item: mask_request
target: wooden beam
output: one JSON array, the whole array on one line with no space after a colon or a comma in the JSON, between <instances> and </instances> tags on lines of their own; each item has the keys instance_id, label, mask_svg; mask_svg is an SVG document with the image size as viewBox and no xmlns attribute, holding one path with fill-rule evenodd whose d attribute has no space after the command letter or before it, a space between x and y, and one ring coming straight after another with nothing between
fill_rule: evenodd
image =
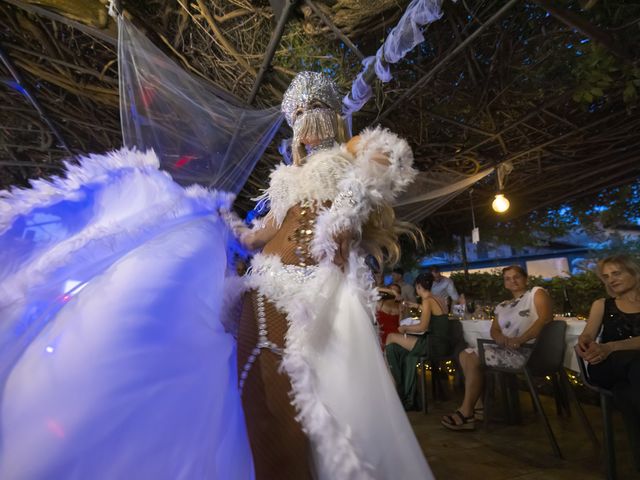
<instances>
[{"instance_id":1,"label":"wooden beam","mask_svg":"<svg viewBox=\"0 0 640 480\"><path fill-rule=\"evenodd\" d=\"M627 184L632 183L636 180L636 176L630 175L628 171L618 168L627 166L631 167L636 165L640 160L636 155L615 165L608 164L606 168L591 171L588 175L584 175L580 178L585 179L596 175L595 179L585 187L578 190L573 190L569 192L555 196L548 200L544 201L516 214L510 219L522 216L539 209L584 197L589 194L598 192L608 188L622 184ZM615 170L613 174L603 178L601 174Z\"/></svg>"},{"instance_id":2,"label":"wooden beam","mask_svg":"<svg viewBox=\"0 0 640 480\"><path fill-rule=\"evenodd\" d=\"M22 79L21 76L8 55L0 47L0 59L10 73L25 99L31 104L38 113L43 122L46 124L58 141L59 144L70 154L72 153L64 138L54 124L49 118L37 99L32 95L27 86Z\"/></svg>"},{"instance_id":3,"label":"wooden beam","mask_svg":"<svg viewBox=\"0 0 640 480\"><path fill-rule=\"evenodd\" d=\"M20 0L3 0L7 3L26 11L49 19L66 25L79 30L86 34L104 41L112 45L117 45L117 33L114 28L102 29L85 24L71 19L47 9L32 5Z\"/></svg>"},{"instance_id":4,"label":"wooden beam","mask_svg":"<svg viewBox=\"0 0 640 480\"><path fill-rule=\"evenodd\" d=\"M479 128L438 114L429 110L422 108L421 112L433 118L449 124L455 125L461 128L466 129L485 136L492 138L499 134L496 134Z\"/></svg>"},{"instance_id":5,"label":"wooden beam","mask_svg":"<svg viewBox=\"0 0 640 480\"><path fill-rule=\"evenodd\" d=\"M280 43L284 32L285 27L294 8L298 0L289 0L286 3L281 13L276 26L271 35L271 37L264 56L263 61L257 74L249 96L247 102L250 106L254 102L263 79L272 62L276 49Z\"/></svg>"},{"instance_id":6,"label":"wooden beam","mask_svg":"<svg viewBox=\"0 0 640 480\"><path fill-rule=\"evenodd\" d=\"M470 147L459 153L460 157L475 150L481 146L491 141L495 140L500 136L530 119L554 105L570 98L571 94L563 94L561 96L551 100L538 107L538 108L526 114L516 121L508 125L498 132L481 141L472 147Z\"/></svg>"},{"instance_id":7,"label":"wooden beam","mask_svg":"<svg viewBox=\"0 0 640 480\"><path fill-rule=\"evenodd\" d=\"M615 118L623 114L626 114L626 110L619 110L619 111L604 117L596 121L560 136L552 139L541 144L531 147L526 150L511 156L502 160L503 162L516 160L536 151L570 137L576 134L610 121Z\"/></svg>"},{"instance_id":8,"label":"wooden beam","mask_svg":"<svg viewBox=\"0 0 640 480\"><path fill-rule=\"evenodd\" d=\"M0 160L0 166L22 167L33 168L37 168L57 170L62 170L65 168L61 163L60 165L32 162L10 161Z\"/></svg>"},{"instance_id":9,"label":"wooden beam","mask_svg":"<svg viewBox=\"0 0 640 480\"><path fill-rule=\"evenodd\" d=\"M319 17L322 22L333 31L336 36L361 60L364 60L364 56L355 44L351 41L347 35L343 33L327 15L317 6L313 0L304 0L305 4L311 8L315 15Z\"/></svg>"}]
</instances>

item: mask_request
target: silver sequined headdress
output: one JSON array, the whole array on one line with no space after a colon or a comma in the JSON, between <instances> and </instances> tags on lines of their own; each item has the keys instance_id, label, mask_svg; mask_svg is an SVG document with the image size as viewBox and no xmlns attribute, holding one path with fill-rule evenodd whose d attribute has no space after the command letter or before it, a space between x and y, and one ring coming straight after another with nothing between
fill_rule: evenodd
<instances>
[{"instance_id":1,"label":"silver sequined headdress","mask_svg":"<svg viewBox=\"0 0 640 480\"><path fill-rule=\"evenodd\" d=\"M337 86L333 80L326 75L316 72L305 71L297 74L284 94L281 109L284 114L288 124L293 127L295 112L300 108L307 109L310 104L315 100L319 100L325 104L332 110L338 114L341 110L341 96Z\"/></svg>"}]
</instances>

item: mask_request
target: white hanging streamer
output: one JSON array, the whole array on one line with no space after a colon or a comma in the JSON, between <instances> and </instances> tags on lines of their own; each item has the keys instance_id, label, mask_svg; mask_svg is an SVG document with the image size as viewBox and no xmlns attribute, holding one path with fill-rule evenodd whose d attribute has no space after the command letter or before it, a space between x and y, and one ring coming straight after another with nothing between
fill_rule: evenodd
<instances>
[{"instance_id":1,"label":"white hanging streamer","mask_svg":"<svg viewBox=\"0 0 640 480\"><path fill-rule=\"evenodd\" d=\"M441 18L442 14L441 8L442 0L412 0L395 27L389 33L383 44L377 51L375 56L366 57L362 62L363 68L354 81L350 93L343 98L343 113L350 114L361 109L372 95L371 85L365 79L365 75L369 66L373 63L376 75L382 82L389 82L392 78L389 68L389 64L397 63L410 51L425 40L423 30L427 25Z\"/></svg>"},{"instance_id":2,"label":"white hanging streamer","mask_svg":"<svg viewBox=\"0 0 640 480\"><path fill-rule=\"evenodd\" d=\"M506 178L513 170L513 164L510 160L501 164L497 167L498 185L500 191L502 191L504 187Z\"/></svg>"}]
</instances>

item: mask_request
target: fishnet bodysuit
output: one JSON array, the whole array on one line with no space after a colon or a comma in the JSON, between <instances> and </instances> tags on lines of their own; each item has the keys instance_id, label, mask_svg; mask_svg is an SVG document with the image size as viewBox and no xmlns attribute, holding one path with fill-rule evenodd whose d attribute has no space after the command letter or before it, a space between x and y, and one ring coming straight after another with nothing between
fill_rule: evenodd
<instances>
[{"instance_id":1,"label":"fishnet bodysuit","mask_svg":"<svg viewBox=\"0 0 640 480\"><path fill-rule=\"evenodd\" d=\"M312 478L308 440L295 418L296 412L290 401L291 384L286 373L280 371L281 356L264 347L246 374L242 392L242 401L258 480L290 479L301 480ZM316 263L309 253L309 243L312 239L317 212L316 208L298 204L289 210L278 232L264 247L263 253L279 256L283 264L309 266ZM259 300L257 291L251 290L245 295L238 335L238 371L241 376L243 368L258 343L259 337L257 318L259 304L264 305L268 339L280 348L284 347L287 328L286 315L280 311L267 299Z\"/></svg>"}]
</instances>

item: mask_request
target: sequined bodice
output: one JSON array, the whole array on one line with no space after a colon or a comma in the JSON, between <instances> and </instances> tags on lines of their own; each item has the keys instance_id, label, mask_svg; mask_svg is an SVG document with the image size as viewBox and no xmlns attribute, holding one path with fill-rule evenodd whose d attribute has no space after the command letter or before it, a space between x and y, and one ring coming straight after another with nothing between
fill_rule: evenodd
<instances>
[{"instance_id":1,"label":"sequined bodice","mask_svg":"<svg viewBox=\"0 0 640 480\"><path fill-rule=\"evenodd\" d=\"M603 319L603 323L602 342L604 343L612 341L616 341L634 337L640 336L640 312L632 313L625 313L618 309L614 298L608 298L605 302L605 307Z\"/></svg>"},{"instance_id":2,"label":"sequined bodice","mask_svg":"<svg viewBox=\"0 0 640 480\"><path fill-rule=\"evenodd\" d=\"M318 209L317 203L296 204L289 209L277 233L264 247L262 253L266 255L277 255L287 271L293 274L298 280L312 274L315 270L313 266L317 263L313 258L310 252L310 244L313 238ZM239 389L242 391L254 364L265 349L281 357L287 325L285 314L275 307L263 293L253 291L257 334L257 340L246 360L240 372ZM252 265L254 273L263 271L264 267ZM273 335L274 330L281 333L280 338L274 342Z\"/></svg>"},{"instance_id":3,"label":"sequined bodice","mask_svg":"<svg viewBox=\"0 0 640 480\"><path fill-rule=\"evenodd\" d=\"M317 263L310 253L309 247L314 233L315 223L319 209L313 205L297 204L289 209L279 230L275 236L267 243L263 249L263 254L273 254L279 256L283 264L287 265L310 266Z\"/></svg>"}]
</instances>

